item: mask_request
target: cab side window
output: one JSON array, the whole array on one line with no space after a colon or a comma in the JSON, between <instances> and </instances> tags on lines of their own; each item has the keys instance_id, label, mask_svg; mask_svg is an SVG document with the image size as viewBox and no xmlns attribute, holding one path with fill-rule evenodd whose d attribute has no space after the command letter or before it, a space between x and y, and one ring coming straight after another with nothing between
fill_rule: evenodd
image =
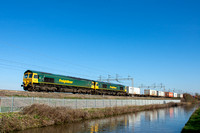
<instances>
[{"instance_id":1,"label":"cab side window","mask_svg":"<svg viewBox=\"0 0 200 133\"><path fill-rule=\"evenodd\" d=\"M39 79L39 75L34 75L35 80L36 79Z\"/></svg>"},{"instance_id":2,"label":"cab side window","mask_svg":"<svg viewBox=\"0 0 200 133\"><path fill-rule=\"evenodd\" d=\"M120 87L120 90L123 90L123 87Z\"/></svg>"}]
</instances>

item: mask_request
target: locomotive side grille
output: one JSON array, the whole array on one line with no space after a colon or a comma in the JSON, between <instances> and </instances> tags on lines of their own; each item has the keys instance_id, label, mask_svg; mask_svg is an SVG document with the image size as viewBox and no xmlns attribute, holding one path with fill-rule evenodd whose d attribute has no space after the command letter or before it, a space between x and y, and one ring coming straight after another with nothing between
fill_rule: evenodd
<instances>
[{"instance_id":1,"label":"locomotive side grille","mask_svg":"<svg viewBox=\"0 0 200 133\"><path fill-rule=\"evenodd\" d=\"M44 80L44 82L47 82L54 83L54 78L49 78L45 77Z\"/></svg>"},{"instance_id":2,"label":"locomotive side grille","mask_svg":"<svg viewBox=\"0 0 200 133\"><path fill-rule=\"evenodd\" d=\"M107 88L107 85L105 84L104 83L102 87L104 88Z\"/></svg>"},{"instance_id":3,"label":"locomotive side grille","mask_svg":"<svg viewBox=\"0 0 200 133\"><path fill-rule=\"evenodd\" d=\"M123 90L123 87L120 87L120 90Z\"/></svg>"}]
</instances>

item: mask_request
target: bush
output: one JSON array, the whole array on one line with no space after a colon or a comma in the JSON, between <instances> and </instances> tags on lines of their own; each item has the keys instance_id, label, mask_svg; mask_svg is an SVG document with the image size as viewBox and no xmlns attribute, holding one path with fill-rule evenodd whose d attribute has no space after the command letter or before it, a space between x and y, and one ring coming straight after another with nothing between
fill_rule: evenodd
<instances>
[{"instance_id":1,"label":"bush","mask_svg":"<svg viewBox=\"0 0 200 133\"><path fill-rule=\"evenodd\" d=\"M196 99L191 95L187 93L184 93L183 96L183 100L184 102L197 103L197 99Z\"/></svg>"}]
</instances>

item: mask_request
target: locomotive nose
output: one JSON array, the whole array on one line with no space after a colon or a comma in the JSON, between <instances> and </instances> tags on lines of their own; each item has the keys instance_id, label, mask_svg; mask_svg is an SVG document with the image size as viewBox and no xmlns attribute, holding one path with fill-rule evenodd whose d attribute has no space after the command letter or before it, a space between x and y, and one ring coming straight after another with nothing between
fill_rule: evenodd
<instances>
[{"instance_id":1,"label":"locomotive nose","mask_svg":"<svg viewBox=\"0 0 200 133\"><path fill-rule=\"evenodd\" d=\"M31 80L29 79L24 79L23 84L25 87L28 86L29 83L31 83Z\"/></svg>"}]
</instances>

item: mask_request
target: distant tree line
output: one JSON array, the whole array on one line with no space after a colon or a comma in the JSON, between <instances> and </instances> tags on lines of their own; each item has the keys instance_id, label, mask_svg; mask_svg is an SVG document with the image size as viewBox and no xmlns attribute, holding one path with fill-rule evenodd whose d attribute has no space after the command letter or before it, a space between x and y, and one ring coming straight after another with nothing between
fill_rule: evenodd
<instances>
[{"instance_id":1,"label":"distant tree line","mask_svg":"<svg viewBox=\"0 0 200 133\"><path fill-rule=\"evenodd\" d=\"M182 101L185 102L198 103L196 102L200 101L200 95L197 93L195 93L195 96L190 95L192 94L185 93L184 92Z\"/></svg>"}]
</instances>

